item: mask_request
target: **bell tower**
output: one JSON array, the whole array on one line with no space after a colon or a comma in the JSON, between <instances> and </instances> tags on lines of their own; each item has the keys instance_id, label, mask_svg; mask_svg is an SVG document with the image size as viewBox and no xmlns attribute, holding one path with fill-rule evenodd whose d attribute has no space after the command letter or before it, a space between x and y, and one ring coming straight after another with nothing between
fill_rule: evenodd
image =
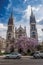
<instances>
[{"instance_id":1,"label":"bell tower","mask_svg":"<svg viewBox=\"0 0 43 65\"><path fill-rule=\"evenodd\" d=\"M36 25L36 20L32 10L32 6L31 8L31 12L30 21L30 38L33 38L38 40L38 37Z\"/></svg>"},{"instance_id":2,"label":"bell tower","mask_svg":"<svg viewBox=\"0 0 43 65\"><path fill-rule=\"evenodd\" d=\"M8 22L8 26L7 35L7 39L12 40L10 39L14 38L14 26L13 17L12 12Z\"/></svg>"},{"instance_id":3,"label":"bell tower","mask_svg":"<svg viewBox=\"0 0 43 65\"><path fill-rule=\"evenodd\" d=\"M11 15L8 22L8 26L6 39L6 52L13 52L14 50L14 26L13 17L13 13L11 11Z\"/></svg>"}]
</instances>

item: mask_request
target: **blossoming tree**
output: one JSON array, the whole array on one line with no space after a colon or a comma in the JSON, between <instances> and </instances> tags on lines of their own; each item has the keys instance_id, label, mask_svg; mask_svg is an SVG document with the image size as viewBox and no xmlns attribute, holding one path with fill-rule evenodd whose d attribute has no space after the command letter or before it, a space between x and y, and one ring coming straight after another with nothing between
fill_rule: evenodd
<instances>
[{"instance_id":1,"label":"blossoming tree","mask_svg":"<svg viewBox=\"0 0 43 65\"><path fill-rule=\"evenodd\" d=\"M24 52L26 53L28 50L29 49L31 51L36 49L34 48L38 45L38 41L36 39L30 38L23 36L21 37L17 40L16 44L18 48L19 49L20 49Z\"/></svg>"}]
</instances>

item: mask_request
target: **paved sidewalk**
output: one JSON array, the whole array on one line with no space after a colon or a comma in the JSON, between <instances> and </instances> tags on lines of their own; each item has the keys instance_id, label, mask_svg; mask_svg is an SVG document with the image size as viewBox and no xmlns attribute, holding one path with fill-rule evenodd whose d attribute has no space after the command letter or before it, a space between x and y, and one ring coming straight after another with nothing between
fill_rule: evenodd
<instances>
[{"instance_id":1,"label":"paved sidewalk","mask_svg":"<svg viewBox=\"0 0 43 65\"><path fill-rule=\"evenodd\" d=\"M21 56L24 58L32 58L34 56Z\"/></svg>"},{"instance_id":2,"label":"paved sidewalk","mask_svg":"<svg viewBox=\"0 0 43 65\"><path fill-rule=\"evenodd\" d=\"M0 59L1 58L5 57L5 55L0 55Z\"/></svg>"},{"instance_id":3,"label":"paved sidewalk","mask_svg":"<svg viewBox=\"0 0 43 65\"><path fill-rule=\"evenodd\" d=\"M22 56L22 58L32 58L34 56ZM0 59L1 58L5 57L5 55L0 55Z\"/></svg>"}]
</instances>

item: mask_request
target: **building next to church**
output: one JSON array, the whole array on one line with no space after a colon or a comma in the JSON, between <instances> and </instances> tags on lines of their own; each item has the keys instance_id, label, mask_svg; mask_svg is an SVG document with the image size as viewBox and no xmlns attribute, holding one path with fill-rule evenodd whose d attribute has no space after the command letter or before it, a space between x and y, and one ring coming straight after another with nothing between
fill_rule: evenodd
<instances>
[{"instance_id":1,"label":"building next to church","mask_svg":"<svg viewBox=\"0 0 43 65\"><path fill-rule=\"evenodd\" d=\"M6 52L12 52L16 49L18 49L20 52L22 49L22 52L27 52L27 50L30 50L30 47L32 51L35 47L36 44L37 46L37 42L36 42L38 39L37 33L36 24L35 16L33 14L32 8L31 10L30 23L30 38L27 37L26 31L26 27L22 28L21 24L19 28L17 28L15 27L13 19L13 15L12 12L8 22L8 27L6 39ZM25 41L26 39L26 43ZM14 28L15 28L15 29L14 30ZM14 36L15 36L15 37L14 38ZM23 39L24 39L24 40L23 41ZM35 42L34 43L34 41L35 41ZM16 45L16 43L17 43L17 44ZM32 50L32 48L33 48L33 49Z\"/></svg>"},{"instance_id":2,"label":"building next to church","mask_svg":"<svg viewBox=\"0 0 43 65\"><path fill-rule=\"evenodd\" d=\"M5 52L5 39L1 37L0 38L0 52L3 52L1 53Z\"/></svg>"}]
</instances>

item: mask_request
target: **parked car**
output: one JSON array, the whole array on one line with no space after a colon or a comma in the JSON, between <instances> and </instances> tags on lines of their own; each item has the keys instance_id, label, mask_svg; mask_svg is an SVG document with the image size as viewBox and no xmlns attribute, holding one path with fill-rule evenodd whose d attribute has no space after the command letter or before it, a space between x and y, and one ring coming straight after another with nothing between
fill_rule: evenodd
<instances>
[{"instance_id":1,"label":"parked car","mask_svg":"<svg viewBox=\"0 0 43 65\"><path fill-rule=\"evenodd\" d=\"M43 52L37 51L33 54L34 59L35 58L43 58Z\"/></svg>"},{"instance_id":2,"label":"parked car","mask_svg":"<svg viewBox=\"0 0 43 65\"><path fill-rule=\"evenodd\" d=\"M17 53L13 53L5 55L5 57L3 58L8 59L20 59L21 58L21 54Z\"/></svg>"}]
</instances>

